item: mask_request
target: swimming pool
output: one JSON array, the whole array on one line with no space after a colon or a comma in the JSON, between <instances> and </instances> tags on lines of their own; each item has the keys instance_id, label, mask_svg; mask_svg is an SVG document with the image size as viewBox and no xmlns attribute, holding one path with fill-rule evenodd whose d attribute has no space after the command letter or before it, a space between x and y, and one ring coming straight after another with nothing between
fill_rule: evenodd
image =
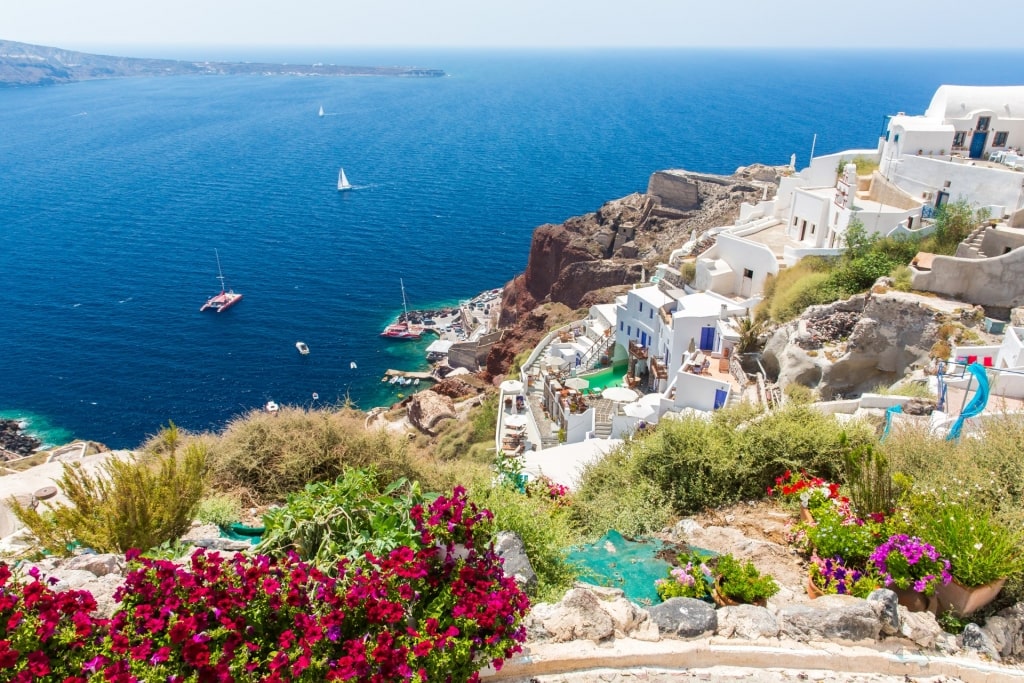
<instances>
[{"instance_id":1,"label":"swimming pool","mask_svg":"<svg viewBox=\"0 0 1024 683\"><path fill-rule=\"evenodd\" d=\"M623 385L623 379L627 373L628 363L621 363L607 368L602 369L592 373L578 375L582 378L588 380L589 384L589 389L593 392L599 392L606 388Z\"/></svg>"}]
</instances>

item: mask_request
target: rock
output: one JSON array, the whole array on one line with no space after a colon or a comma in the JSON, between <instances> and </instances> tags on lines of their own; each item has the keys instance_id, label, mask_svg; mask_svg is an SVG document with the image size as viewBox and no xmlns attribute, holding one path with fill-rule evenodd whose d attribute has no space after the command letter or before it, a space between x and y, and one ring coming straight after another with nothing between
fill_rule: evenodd
<instances>
[{"instance_id":1,"label":"rock","mask_svg":"<svg viewBox=\"0 0 1024 683\"><path fill-rule=\"evenodd\" d=\"M825 640L835 639L852 641L865 640L877 640L882 630L882 604L845 596L827 595L813 601L813 606L797 605L785 606L779 610L780 634L802 641Z\"/></svg>"},{"instance_id":2,"label":"rock","mask_svg":"<svg viewBox=\"0 0 1024 683\"><path fill-rule=\"evenodd\" d=\"M900 629L900 619L898 607L898 596L890 589L880 588L873 591L868 595L867 600L870 601L879 602L882 606L882 633L886 635L894 635L898 633Z\"/></svg>"},{"instance_id":3,"label":"rock","mask_svg":"<svg viewBox=\"0 0 1024 683\"><path fill-rule=\"evenodd\" d=\"M718 628L716 632L719 636L740 638L750 640L762 638L773 638L779 636L779 624L775 616L766 608L745 604L723 607L717 611Z\"/></svg>"},{"instance_id":4,"label":"rock","mask_svg":"<svg viewBox=\"0 0 1024 683\"><path fill-rule=\"evenodd\" d=\"M210 550L225 551L236 551L238 552L251 550L253 546L249 543L244 541L237 541L232 539L216 537L218 538L202 538L191 540L190 543L194 546ZM187 555L192 555L191 550Z\"/></svg>"},{"instance_id":5,"label":"rock","mask_svg":"<svg viewBox=\"0 0 1024 683\"><path fill-rule=\"evenodd\" d=\"M718 625L716 612L713 606L706 602L691 598L673 598L647 609L651 619L658 626L660 634L685 638L693 638L714 633Z\"/></svg>"},{"instance_id":6,"label":"rock","mask_svg":"<svg viewBox=\"0 0 1024 683\"><path fill-rule=\"evenodd\" d=\"M934 615L930 612L925 611L919 612L911 612L901 606L898 610L900 624L898 634L924 648L931 648L935 647L939 638L943 632Z\"/></svg>"},{"instance_id":7,"label":"rock","mask_svg":"<svg viewBox=\"0 0 1024 683\"><path fill-rule=\"evenodd\" d=\"M93 596L97 604L96 615L103 618L110 618L119 606L119 603L114 600L114 594L123 581L122 577L112 573L97 578L84 586Z\"/></svg>"},{"instance_id":8,"label":"rock","mask_svg":"<svg viewBox=\"0 0 1024 683\"><path fill-rule=\"evenodd\" d=\"M214 524L204 524L194 525L179 539L181 543L189 544L198 539L218 538L220 535L220 530L218 526Z\"/></svg>"},{"instance_id":9,"label":"rock","mask_svg":"<svg viewBox=\"0 0 1024 683\"><path fill-rule=\"evenodd\" d=\"M1014 625L1010 619L996 615L993 615L986 618L985 622L981 629L990 640L996 652L1002 657L1010 656L1013 648L1014 632Z\"/></svg>"},{"instance_id":10,"label":"rock","mask_svg":"<svg viewBox=\"0 0 1024 683\"><path fill-rule=\"evenodd\" d=\"M523 624L527 634L528 641L538 643L550 641L552 639L552 635L544 625L544 622L552 617L555 612L556 606L549 603L538 603L531 606L530 610L524 618Z\"/></svg>"},{"instance_id":11,"label":"rock","mask_svg":"<svg viewBox=\"0 0 1024 683\"><path fill-rule=\"evenodd\" d=\"M616 638L628 637L650 619L647 612L625 598L621 596L610 600L606 599L600 602L601 608L611 617Z\"/></svg>"},{"instance_id":12,"label":"rock","mask_svg":"<svg viewBox=\"0 0 1024 683\"><path fill-rule=\"evenodd\" d=\"M50 587L55 591L63 591L73 589L79 590L97 578L96 575L89 571L74 569L59 569L50 574L59 580Z\"/></svg>"},{"instance_id":13,"label":"rock","mask_svg":"<svg viewBox=\"0 0 1024 683\"><path fill-rule=\"evenodd\" d=\"M685 542L693 535L702 529L701 525L695 520L691 518L684 518L677 522L672 529L670 538L672 542L678 543Z\"/></svg>"},{"instance_id":14,"label":"rock","mask_svg":"<svg viewBox=\"0 0 1024 683\"><path fill-rule=\"evenodd\" d=\"M1024 654L1024 603L1018 603L1014 606L1001 610L996 616L1002 620L1004 634L1000 648L1000 654L1005 657L1019 657ZM994 618L990 617L989 622Z\"/></svg>"},{"instance_id":15,"label":"rock","mask_svg":"<svg viewBox=\"0 0 1024 683\"><path fill-rule=\"evenodd\" d=\"M648 642L657 642L661 640L659 626L651 619L649 618L638 625L638 627L628 634L632 639Z\"/></svg>"},{"instance_id":16,"label":"rock","mask_svg":"<svg viewBox=\"0 0 1024 683\"><path fill-rule=\"evenodd\" d=\"M444 419L456 419L457 415L451 398L430 390L424 390L413 395L408 406L408 417L411 424L422 432L431 433L438 422Z\"/></svg>"},{"instance_id":17,"label":"rock","mask_svg":"<svg viewBox=\"0 0 1024 683\"><path fill-rule=\"evenodd\" d=\"M614 626L611 616L602 608L600 599L591 591L585 588L575 588L570 590L543 621L543 625L554 642L567 642L575 640L588 640L599 642L614 635Z\"/></svg>"},{"instance_id":18,"label":"rock","mask_svg":"<svg viewBox=\"0 0 1024 683\"><path fill-rule=\"evenodd\" d=\"M503 561L503 568L505 575L513 577L519 586L530 593L537 588L538 578L527 555L524 543L521 537L513 531L503 531L497 534L495 542L495 552Z\"/></svg>"},{"instance_id":19,"label":"rock","mask_svg":"<svg viewBox=\"0 0 1024 683\"><path fill-rule=\"evenodd\" d=\"M109 574L123 574L125 563L123 555L107 553L106 554L80 555L72 557L61 563L61 570L84 570L90 572L97 578Z\"/></svg>"},{"instance_id":20,"label":"rock","mask_svg":"<svg viewBox=\"0 0 1024 683\"><path fill-rule=\"evenodd\" d=\"M976 651L998 662L1001 658L992 640L987 633L976 624L972 623L968 623L958 639L958 641L963 648Z\"/></svg>"}]
</instances>

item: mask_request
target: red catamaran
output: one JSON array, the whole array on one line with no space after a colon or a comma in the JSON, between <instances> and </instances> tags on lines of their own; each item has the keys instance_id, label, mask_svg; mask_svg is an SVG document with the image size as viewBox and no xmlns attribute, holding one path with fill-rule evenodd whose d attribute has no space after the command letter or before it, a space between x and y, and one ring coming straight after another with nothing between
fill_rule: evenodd
<instances>
[{"instance_id":1,"label":"red catamaran","mask_svg":"<svg viewBox=\"0 0 1024 683\"><path fill-rule=\"evenodd\" d=\"M422 335L422 327L412 325L409 321L409 317L404 289L404 282L400 277L400 283L403 301L404 318L399 322L387 326L380 336L393 339L408 340L419 340Z\"/></svg>"},{"instance_id":2,"label":"red catamaran","mask_svg":"<svg viewBox=\"0 0 1024 683\"><path fill-rule=\"evenodd\" d=\"M231 289L225 289L225 279L222 273L219 258L219 253L215 248L215 252L218 268L218 278L221 284L221 291L216 295L208 299L204 305L200 308L200 311L213 310L218 313L223 312L242 299L244 295L235 292Z\"/></svg>"}]
</instances>

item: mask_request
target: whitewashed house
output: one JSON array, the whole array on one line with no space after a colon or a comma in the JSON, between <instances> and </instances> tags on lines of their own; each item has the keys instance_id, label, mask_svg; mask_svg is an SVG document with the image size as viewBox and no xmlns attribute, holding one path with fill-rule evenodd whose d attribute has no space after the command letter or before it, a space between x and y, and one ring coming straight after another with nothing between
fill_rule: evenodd
<instances>
[{"instance_id":1,"label":"whitewashed house","mask_svg":"<svg viewBox=\"0 0 1024 683\"><path fill-rule=\"evenodd\" d=\"M956 346L952 352L952 360L961 364L967 364L977 362L989 369L990 389L992 395L1016 399L1024 399L1024 327L1008 326L1000 345L976 346Z\"/></svg>"},{"instance_id":2,"label":"whitewashed house","mask_svg":"<svg viewBox=\"0 0 1024 683\"><path fill-rule=\"evenodd\" d=\"M1020 154L1024 141L1024 86L964 86L944 85L939 87L923 115L911 116L901 113L891 118L880 144L880 172L889 180L932 207L963 198L976 207L985 207L996 217L1013 214L1022 207L1022 177L1018 171L1024 167L1024 159Z\"/></svg>"},{"instance_id":3,"label":"whitewashed house","mask_svg":"<svg viewBox=\"0 0 1024 683\"><path fill-rule=\"evenodd\" d=\"M725 295L749 299L760 296L768 276L778 274L779 262L774 253L766 246L729 233L721 233L714 244L697 259L693 288L697 290L712 291Z\"/></svg>"}]
</instances>

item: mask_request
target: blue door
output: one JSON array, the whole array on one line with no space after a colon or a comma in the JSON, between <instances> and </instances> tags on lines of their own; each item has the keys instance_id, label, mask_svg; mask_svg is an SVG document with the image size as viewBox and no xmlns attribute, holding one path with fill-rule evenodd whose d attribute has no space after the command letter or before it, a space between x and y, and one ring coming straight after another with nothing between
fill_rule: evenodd
<instances>
[{"instance_id":1,"label":"blue door","mask_svg":"<svg viewBox=\"0 0 1024 683\"><path fill-rule=\"evenodd\" d=\"M715 327L705 327L701 329L700 350L705 351L710 351L714 349L715 333Z\"/></svg>"},{"instance_id":2,"label":"blue door","mask_svg":"<svg viewBox=\"0 0 1024 683\"><path fill-rule=\"evenodd\" d=\"M641 331L641 347L642 347L646 348L648 339L646 332Z\"/></svg>"},{"instance_id":3,"label":"blue door","mask_svg":"<svg viewBox=\"0 0 1024 683\"><path fill-rule=\"evenodd\" d=\"M970 151L970 158L975 159L980 159L983 155L988 133L987 132L975 131L972 136Z\"/></svg>"},{"instance_id":4,"label":"blue door","mask_svg":"<svg viewBox=\"0 0 1024 683\"><path fill-rule=\"evenodd\" d=\"M727 396L727 391L722 389L716 389L716 390L713 408L715 410L722 408L725 404Z\"/></svg>"}]
</instances>

